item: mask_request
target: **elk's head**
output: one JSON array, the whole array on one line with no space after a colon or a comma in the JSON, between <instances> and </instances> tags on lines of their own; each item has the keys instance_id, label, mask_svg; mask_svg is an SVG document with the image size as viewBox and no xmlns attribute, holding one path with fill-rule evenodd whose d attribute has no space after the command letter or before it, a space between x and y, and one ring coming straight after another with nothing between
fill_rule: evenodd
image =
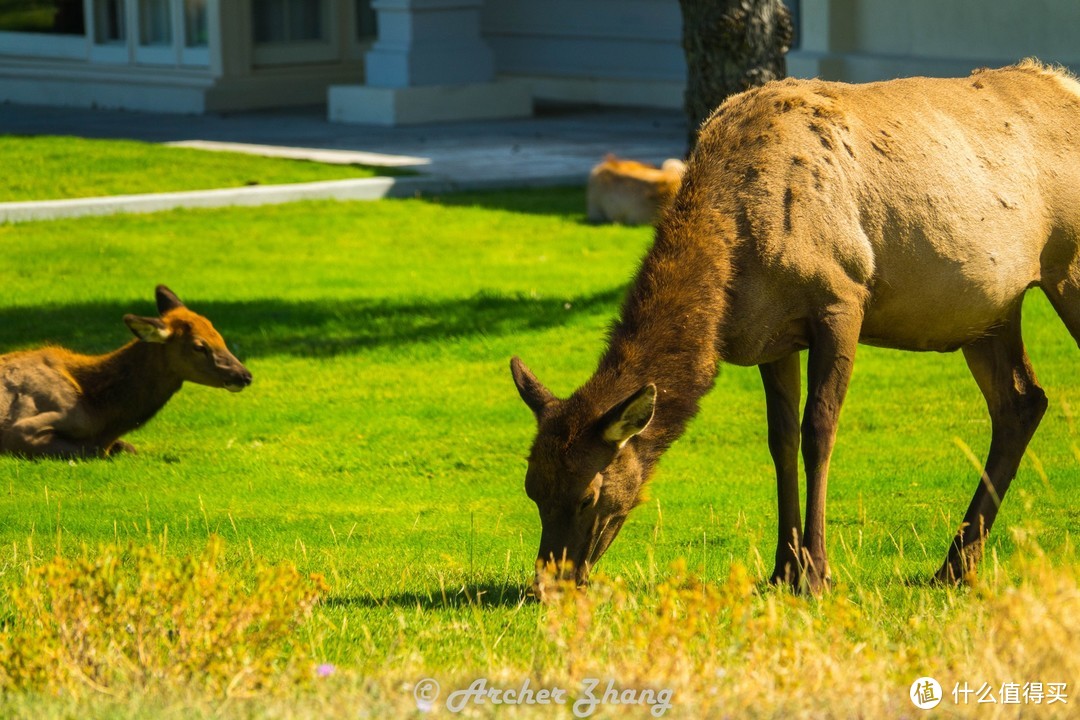
<instances>
[{"instance_id":1,"label":"elk's head","mask_svg":"<svg viewBox=\"0 0 1080 720\"><path fill-rule=\"evenodd\" d=\"M237 393L252 383L252 375L236 357L228 350L222 337L207 319L189 310L169 288L160 284L156 289L156 300L160 317L143 317L125 314L124 321L139 340L163 345L168 368L184 380Z\"/></svg>"},{"instance_id":2,"label":"elk's head","mask_svg":"<svg viewBox=\"0 0 1080 720\"><path fill-rule=\"evenodd\" d=\"M656 399L656 385L648 384L607 408L596 409L576 395L567 400L557 399L516 356L510 363L517 390L538 421L538 431L529 455L525 486L527 494L537 504L542 526L534 590L543 597L542 581L554 571L556 578L585 585L590 571L616 537L631 510L639 503L648 471L635 439L652 420Z\"/></svg>"}]
</instances>

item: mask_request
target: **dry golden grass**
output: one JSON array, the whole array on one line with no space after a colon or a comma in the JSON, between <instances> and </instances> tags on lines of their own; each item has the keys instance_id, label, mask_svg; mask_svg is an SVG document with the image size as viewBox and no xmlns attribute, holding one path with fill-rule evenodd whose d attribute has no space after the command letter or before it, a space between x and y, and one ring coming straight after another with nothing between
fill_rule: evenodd
<instances>
[{"instance_id":1,"label":"dry golden grass","mask_svg":"<svg viewBox=\"0 0 1080 720\"><path fill-rule=\"evenodd\" d=\"M917 585L836 589L821 599L810 599L755 584L743 566L733 565L725 582L708 583L678 565L650 588L629 588L624 581L598 578L588 592L565 591L546 606L524 605L517 619L536 618L536 647L501 656L506 663L498 669L429 667L425 647L397 648L398 662L375 671L344 667L316 669L320 630L305 633L311 644L296 642L296 629L306 621L321 587L286 567L259 570L252 591L234 590L243 583L216 569L216 542L202 559L169 560L149 549L136 550L122 571L115 548L81 561L56 560L32 571L14 594L14 611L0 636L0 683L7 693L0 710L14 717L373 717L416 715L414 688L419 679L432 675L443 686L432 715L451 718L446 696L484 676L492 688L567 688L566 717L590 677L599 680L598 697L611 678L619 689L654 690L645 706L600 704L588 709L591 717L730 717L865 718L921 716L907 696L914 678L934 676L945 691L936 713L950 717L1076 717L1075 681L1080 675L1080 564L1051 562L1032 546L1012 558L1009 575L990 559L982 582L973 588L943 589ZM465 702L462 717L548 716L552 706L496 706ZM1043 682L1044 702L1001 703L1002 683ZM956 704L951 693L957 683L976 689L988 682L998 702ZM1049 704L1050 683L1068 683L1066 703ZM661 690L670 689L670 710L660 714Z\"/></svg>"},{"instance_id":2,"label":"dry golden grass","mask_svg":"<svg viewBox=\"0 0 1080 720\"><path fill-rule=\"evenodd\" d=\"M587 596L567 595L551 617L551 634L568 661L561 680L573 686L586 676L615 677L625 687L674 687L676 717L895 717L922 714L907 698L913 680L930 675L942 684L945 696L939 711L959 716L996 717L1066 717L1076 704L1033 705L974 704L955 704L951 693L957 682L977 688L988 681L996 698L1003 682L1067 682L1072 688L1080 674L1080 653L1074 640L1080 636L1080 589L1075 565L1057 567L1038 556L1021 564L1020 575L1011 581L1000 574L976 588L945 591L918 586L891 590L887 599L878 589L841 588L819 600L809 600L771 589L760 593L742 567L735 565L726 583L711 586L677 569L653 597L633 597L616 583Z\"/></svg>"},{"instance_id":3,"label":"dry golden grass","mask_svg":"<svg viewBox=\"0 0 1080 720\"><path fill-rule=\"evenodd\" d=\"M0 631L0 689L7 693L33 693L48 696L123 698L141 694L168 693L180 688L219 699L265 694L284 685L299 684L311 676L310 648L294 641L294 631L311 616L311 611L325 587L321 578L305 578L291 566L255 567L250 585L220 568L221 540L213 536L200 557L175 558L155 547L101 547L76 559L59 557L27 570L25 578L11 593L12 616Z\"/></svg>"}]
</instances>

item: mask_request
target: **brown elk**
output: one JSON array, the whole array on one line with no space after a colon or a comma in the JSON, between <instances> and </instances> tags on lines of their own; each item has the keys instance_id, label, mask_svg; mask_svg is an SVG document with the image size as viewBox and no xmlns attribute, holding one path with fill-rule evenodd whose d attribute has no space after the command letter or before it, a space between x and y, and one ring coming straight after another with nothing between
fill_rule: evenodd
<instances>
[{"instance_id":1,"label":"brown elk","mask_svg":"<svg viewBox=\"0 0 1080 720\"><path fill-rule=\"evenodd\" d=\"M633 160L621 159L609 154L604 160L591 170L586 190L587 208L587 221L595 223L609 222L630 225L653 224L677 192L686 166L681 160L673 158L666 160L660 168Z\"/></svg>"},{"instance_id":2,"label":"brown elk","mask_svg":"<svg viewBox=\"0 0 1080 720\"><path fill-rule=\"evenodd\" d=\"M32 457L46 456L59 457L108 456L122 451L133 452L134 447L118 438L144 424L160 410L185 381L238 392L252 383L251 373L228 351L222 338L209 321L186 308L173 292L161 284L155 291L159 317L124 316L124 321L137 338L114 352L99 356L80 355L56 346L0 356L0 452Z\"/></svg>"},{"instance_id":3,"label":"brown elk","mask_svg":"<svg viewBox=\"0 0 1080 720\"><path fill-rule=\"evenodd\" d=\"M839 416L859 343L915 351L962 352L988 407L993 432L985 471L936 579L956 583L974 571L999 507L1047 404L1021 339L1021 304L1028 288L1040 287L1075 340L1080 338L1080 85L1066 72L1026 60L1015 67L978 71L963 79L913 78L861 85L793 80L774 82L728 99L704 124L680 191L656 230L653 246L645 258L594 375L566 400L555 398L516 357L510 365L517 388L539 423L526 474L526 489L542 516L539 562L567 559L580 583L612 542L640 495L660 455L680 434L713 382L718 362L759 367L765 390L769 448L775 464L780 516L773 580L817 593L829 583L825 519L826 482ZM800 350L809 349L806 405L800 426ZM806 476L805 523L801 518L797 461L801 440Z\"/></svg>"}]
</instances>

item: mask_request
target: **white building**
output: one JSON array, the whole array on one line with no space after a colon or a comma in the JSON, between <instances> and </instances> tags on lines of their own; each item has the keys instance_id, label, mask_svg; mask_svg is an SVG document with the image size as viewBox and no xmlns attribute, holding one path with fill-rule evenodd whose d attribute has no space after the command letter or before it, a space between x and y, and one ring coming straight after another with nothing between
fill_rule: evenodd
<instances>
[{"instance_id":1,"label":"white building","mask_svg":"<svg viewBox=\"0 0 1080 720\"><path fill-rule=\"evenodd\" d=\"M388 124L529 114L534 99L680 108L685 78L678 0L0 0L0 101L195 113L326 103L332 120ZM788 56L791 75L862 81L915 74L958 75L977 67L1008 64L1028 55L1080 68L1080 44L1074 40L1080 24L1080 3L1070 0L792 0L796 9L798 45Z\"/></svg>"}]
</instances>

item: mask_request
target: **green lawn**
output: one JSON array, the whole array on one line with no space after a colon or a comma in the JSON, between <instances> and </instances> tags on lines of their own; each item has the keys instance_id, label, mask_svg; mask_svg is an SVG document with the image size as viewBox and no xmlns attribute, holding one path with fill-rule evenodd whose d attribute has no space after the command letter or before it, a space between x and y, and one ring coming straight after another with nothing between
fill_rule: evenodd
<instances>
[{"instance_id":1,"label":"green lawn","mask_svg":"<svg viewBox=\"0 0 1080 720\"><path fill-rule=\"evenodd\" d=\"M69 137L0 135L0 157L4 158L5 172L0 181L0 202L46 200L157 192L183 191L256 185L279 184L406 174L404 170L353 165L335 165L234 153L180 148L128 140L101 140Z\"/></svg>"},{"instance_id":2,"label":"green lawn","mask_svg":"<svg viewBox=\"0 0 1080 720\"><path fill-rule=\"evenodd\" d=\"M763 672L749 650L728 656L693 644L705 638L719 646L741 636L734 593L742 565L753 582L768 575L775 534L775 490L765 435L764 404L756 369L724 367L697 420L662 460L648 503L636 510L603 562L597 597L616 600L552 609L520 602L538 545L539 520L523 489L525 456L535 427L511 382L507 360L519 353L546 384L563 396L588 377L622 293L650 239L649 230L584 225L581 188L366 203L326 202L0 226L0 353L53 341L84 352L104 352L128 340L124 313L151 314L154 284L166 283L195 310L209 317L255 376L253 387L238 395L189 385L146 427L128 437L141 454L112 461L32 462L0 456L0 578L9 588L56 551L69 556L104 543L152 543L178 554L200 552L211 533L225 538L224 567L249 578L252 560L285 561L327 578L330 592L301 637L317 658L340 669L324 691L302 690L294 707L349 718L362 706L388 713L412 709L412 683L427 674L461 688L483 675L511 682L587 678L590 672L619 673L624 682L684 678L683 716L722 710L732 684ZM959 355L907 354L861 347L832 465L829 519L831 562L838 589L821 604L772 592L746 600L745 612L799 644L763 659L804 680L811 713L844 696L813 685L834 676L830 652L878 692L869 708L909 711L903 679L919 669L955 677L984 661L964 641L981 642L979 623L998 615L995 597L1022 580L1036 546L1074 583L1080 452L1072 408L1080 410L1079 351L1037 291L1026 302L1027 346L1052 403L999 518L988 552L989 594L927 588L974 490L976 477L958 442L984 456L990 427L982 400ZM694 575L719 584L728 600L697 606L705 591L678 595L678 606L708 622L670 629L671 564L682 559ZM1010 654L984 680L1052 680L1002 673L1035 671ZM141 696L127 702L132 715L154 715L161 707ZM36 700L14 698L8 708L33 716ZM714 706L703 682L723 686ZM773 712L787 707L779 685ZM57 714L75 712L61 697ZM638 639L636 616L649 634Z\"/></svg>"}]
</instances>

